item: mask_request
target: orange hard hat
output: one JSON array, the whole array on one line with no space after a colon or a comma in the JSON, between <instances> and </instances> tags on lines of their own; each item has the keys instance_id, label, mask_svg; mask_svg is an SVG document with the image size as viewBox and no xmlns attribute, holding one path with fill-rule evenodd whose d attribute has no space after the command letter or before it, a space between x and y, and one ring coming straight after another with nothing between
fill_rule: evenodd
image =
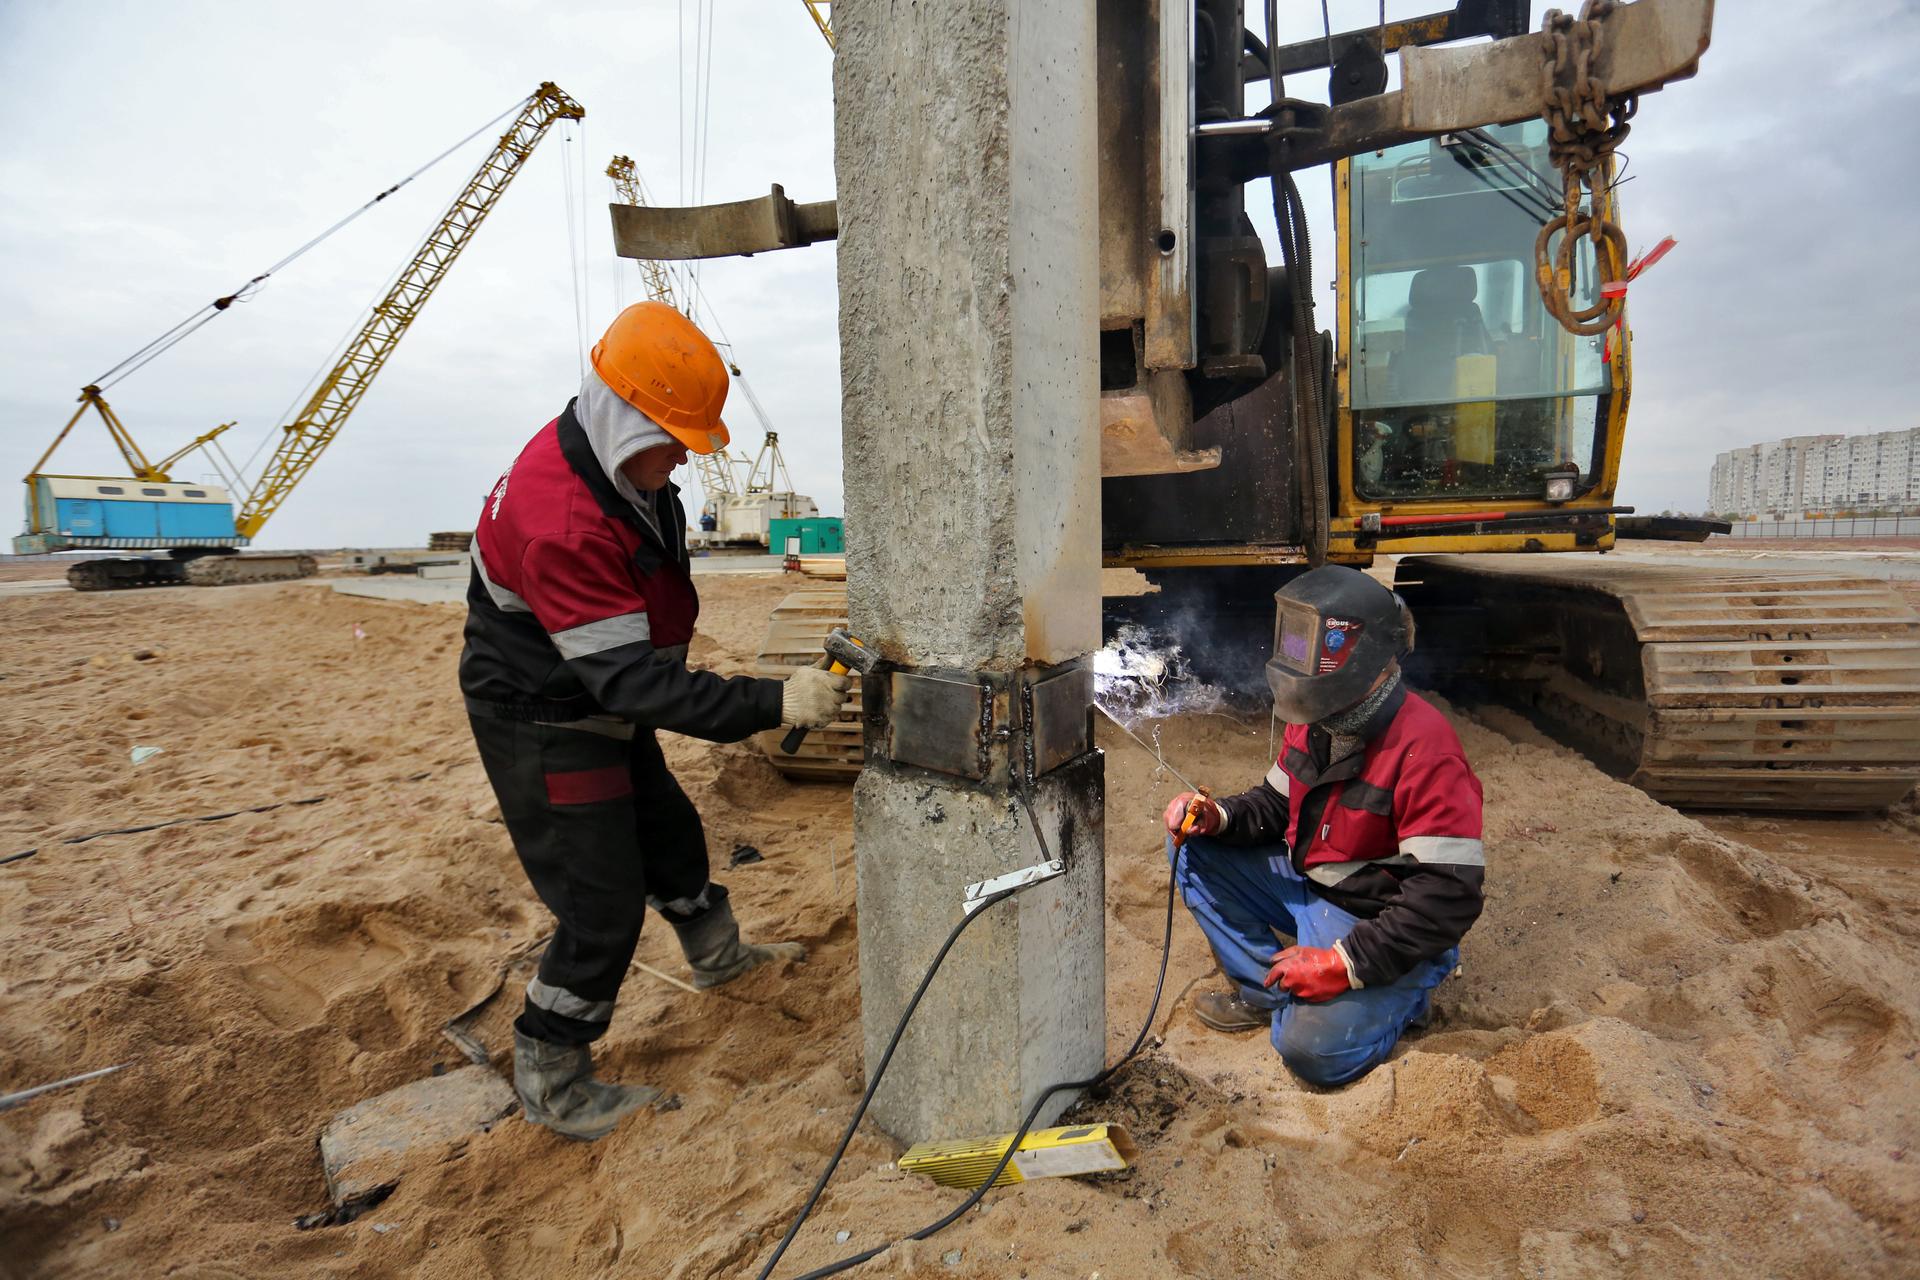
<instances>
[{"instance_id":1,"label":"orange hard hat","mask_svg":"<svg viewBox=\"0 0 1920 1280\"><path fill-rule=\"evenodd\" d=\"M616 317L590 354L594 371L619 396L696 454L709 455L728 445L730 435L720 416L729 388L728 370L711 341L691 320L664 302L648 301L628 306Z\"/></svg>"}]
</instances>

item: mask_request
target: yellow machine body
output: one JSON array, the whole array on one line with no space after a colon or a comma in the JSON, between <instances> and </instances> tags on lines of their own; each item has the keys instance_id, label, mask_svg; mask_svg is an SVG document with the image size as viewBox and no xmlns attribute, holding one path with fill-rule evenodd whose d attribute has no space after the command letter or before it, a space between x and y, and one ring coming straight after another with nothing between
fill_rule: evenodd
<instances>
[{"instance_id":1,"label":"yellow machine body","mask_svg":"<svg viewBox=\"0 0 1920 1280\"><path fill-rule=\"evenodd\" d=\"M1476 131L1485 141L1468 148L1452 138L1415 143L1337 162L1335 172L1336 274L1331 559L1365 564L1374 552L1597 551L1613 546L1611 521L1630 396L1630 337L1625 321L1591 338L1567 333L1541 303L1534 278L1534 234L1548 212L1554 171L1546 164L1543 121ZM1591 511L1598 530L1463 523L1456 529L1415 524L1423 536L1391 538L1391 524L1369 536L1366 517L1408 519L1483 514L1560 516ZM1545 479L1553 471L1575 471L1566 501L1548 501ZM1424 354L1413 351L1416 316L1424 304L1430 341ZM1617 219L1616 200L1606 193L1603 213ZM1575 259L1590 267L1585 248Z\"/></svg>"}]
</instances>

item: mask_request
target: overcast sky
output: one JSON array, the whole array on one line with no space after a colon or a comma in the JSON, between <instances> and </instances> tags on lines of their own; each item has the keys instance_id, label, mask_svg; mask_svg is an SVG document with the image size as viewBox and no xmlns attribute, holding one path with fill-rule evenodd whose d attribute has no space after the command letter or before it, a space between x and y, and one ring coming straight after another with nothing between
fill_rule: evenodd
<instances>
[{"instance_id":1,"label":"overcast sky","mask_svg":"<svg viewBox=\"0 0 1920 1280\"><path fill-rule=\"evenodd\" d=\"M550 78L587 106L586 126L551 133L464 254L328 453L264 531L261 546L417 545L430 530L469 527L492 478L577 387L580 366L566 209L585 200L587 343L641 289L634 265L611 256L606 160L630 153L659 203L692 202L691 165L703 154L705 201L758 196L775 180L802 201L832 195L831 56L797 0L738 0L716 9L704 146L682 140L695 81L695 4L471 1L461 5L233 3L12 3L0 3L0 66L13 124L0 161L0 469L21 476L70 412L77 388L197 307L222 295ZM1920 94L1907 63L1920 49L1920 19L1912 2L1865 0L1819 6L1740 0L1723 4L1701 76L1646 98L1628 144L1627 230L1636 249L1673 234L1680 247L1632 289L1636 384L1620 498L1644 511L1700 509L1715 452L1787 433L1914 426L1920 260L1910 233L1916 184L1906 127ZM233 452L243 457L267 437L485 154L494 129L431 171L109 395L137 438L156 456L231 418ZM841 511L834 258L825 247L705 264L700 283L784 445L797 488ZM57 458L56 471L122 471L99 426L89 421ZM1319 6L1283 0L1283 39L1319 34ZM1332 242L1323 175L1305 181L1318 246ZM738 445L753 449L761 428L738 393L727 413ZM1334 0L1336 27L1372 22L1370 0ZM1440 7L1419 0L1387 5L1392 18Z\"/></svg>"}]
</instances>

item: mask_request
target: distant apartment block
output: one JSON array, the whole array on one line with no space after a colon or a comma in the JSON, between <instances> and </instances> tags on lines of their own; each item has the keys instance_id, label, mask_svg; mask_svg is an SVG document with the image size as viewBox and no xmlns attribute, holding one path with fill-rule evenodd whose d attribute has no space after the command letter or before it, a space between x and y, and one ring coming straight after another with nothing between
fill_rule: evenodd
<instances>
[{"instance_id":1,"label":"distant apartment block","mask_svg":"<svg viewBox=\"0 0 1920 1280\"><path fill-rule=\"evenodd\" d=\"M1829 434L1791 437L1718 454L1710 474L1709 510L1718 515L1795 517L1846 510L1920 509L1920 428L1852 436Z\"/></svg>"}]
</instances>

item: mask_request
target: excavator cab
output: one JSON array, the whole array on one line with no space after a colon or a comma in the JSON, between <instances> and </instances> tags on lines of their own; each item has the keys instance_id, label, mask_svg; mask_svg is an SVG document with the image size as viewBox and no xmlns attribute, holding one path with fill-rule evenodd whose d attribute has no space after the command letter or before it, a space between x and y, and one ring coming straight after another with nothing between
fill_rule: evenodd
<instances>
[{"instance_id":1,"label":"excavator cab","mask_svg":"<svg viewBox=\"0 0 1920 1280\"><path fill-rule=\"evenodd\" d=\"M1608 520L1624 428L1629 368L1625 324L1588 336L1569 333L1548 310L1535 280L1536 242L1544 225L1560 211L1561 187L1547 154L1547 125L1536 119L1388 147L1339 162L1335 169L1338 270L1335 432L1338 504L1332 541L1358 551L1603 549L1613 542ZM1582 237L1572 256L1572 298L1578 307L1598 301L1598 277L1592 245Z\"/></svg>"}]
</instances>

